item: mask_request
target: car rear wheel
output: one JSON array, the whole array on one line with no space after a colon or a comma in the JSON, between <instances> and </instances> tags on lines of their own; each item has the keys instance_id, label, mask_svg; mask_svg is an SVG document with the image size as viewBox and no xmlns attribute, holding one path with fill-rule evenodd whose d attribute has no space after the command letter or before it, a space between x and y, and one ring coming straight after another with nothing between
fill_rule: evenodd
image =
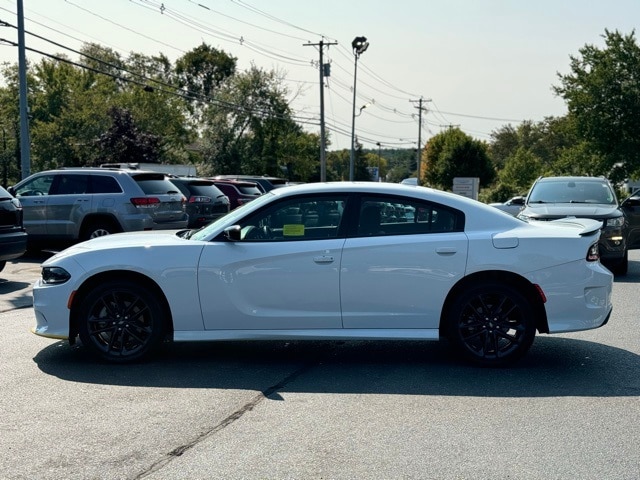
<instances>
[{"instance_id":1,"label":"car rear wheel","mask_svg":"<svg viewBox=\"0 0 640 480\"><path fill-rule=\"evenodd\" d=\"M499 283L489 283L467 289L455 299L450 313L448 325L448 336L456 350L465 358L477 364L485 366L503 366L513 363L524 355L532 345L535 335L535 326L534 309L529 300L511 286Z\"/></svg>"},{"instance_id":2,"label":"car rear wheel","mask_svg":"<svg viewBox=\"0 0 640 480\"><path fill-rule=\"evenodd\" d=\"M79 310L78 323L79 335L82 343L101 359L114 363L125 363L141 359L156 349L163 340L165 329L165 315L157 298L145 287L129 281L121 280L107 282L98 286L82 299Z\"/></svg>"},{"instance_id":3,"label":"car rear wheel","mask_svg":"<svg viewBox=\"0 0 640 480\"><path fill-rule=\"evenodd\" d=\"M93 221L87 224L83 229L81 237L82 240L86 240L112 234L118 232L118 230L115 225L111 221L105 220L100 220L98 221Z\"/></svg>"}]
</instances>

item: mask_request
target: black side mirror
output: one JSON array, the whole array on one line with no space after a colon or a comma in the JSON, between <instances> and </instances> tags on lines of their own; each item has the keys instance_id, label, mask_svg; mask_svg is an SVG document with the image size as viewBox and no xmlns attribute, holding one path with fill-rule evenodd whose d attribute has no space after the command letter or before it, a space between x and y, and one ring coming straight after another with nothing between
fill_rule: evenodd
<instances>
[{"instance_id":1,"label":"black side mirror","mask_svg":"<svg viewBox=\"0 0 640 480\"><path fill-rule=\"evenodd\" d=\"M628 198L622 202L621 207L635 207L640 206L640 196L633 196Z\"/></svg>"},{"instance_id":2,"label":"black side mirror","mask_svg":"<svg viewBox=\"0 0 640 480\"><path fill-rule=\"evenodd\" d=\"M232 225L234 226L227 227L223 232L226 239L233 242L236 242L241 240L241 227L238 225Z\"/></svg>"}]
</instances>

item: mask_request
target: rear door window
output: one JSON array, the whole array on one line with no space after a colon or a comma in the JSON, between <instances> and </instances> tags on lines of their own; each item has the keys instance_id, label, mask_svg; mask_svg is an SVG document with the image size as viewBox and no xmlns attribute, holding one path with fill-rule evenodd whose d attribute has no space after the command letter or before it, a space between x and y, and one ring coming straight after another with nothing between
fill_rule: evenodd
<instances>
[{"instance_id":1,"label":"rear door window","mask_svg":"<svg viewBox=\"0 0 640 480\"><path fill-rule=\"evenodd\" d=\"M122 189L116 179L111 176L99 175L92 175L90 184L91 193L122 193Z\"/></svg>"}]
</instances>

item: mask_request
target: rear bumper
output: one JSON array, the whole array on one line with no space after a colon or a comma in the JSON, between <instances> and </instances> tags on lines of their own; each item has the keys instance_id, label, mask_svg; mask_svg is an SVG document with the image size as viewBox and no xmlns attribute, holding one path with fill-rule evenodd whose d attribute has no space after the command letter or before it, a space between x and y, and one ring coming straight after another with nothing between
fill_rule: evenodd
<instances>
[{"instance_id":1,"label":"rear bumper","mask_svg":"<svg viewBox=\"0 0 640 480\"><path fill-rule=\"evenodd\" d=\"M26 232L22 231L23 232L17 232L4 234L0 234L0 261L5 261L12 260L21 256L27 251L27 242L28 236Z\"/></svg>"}]
</instances>

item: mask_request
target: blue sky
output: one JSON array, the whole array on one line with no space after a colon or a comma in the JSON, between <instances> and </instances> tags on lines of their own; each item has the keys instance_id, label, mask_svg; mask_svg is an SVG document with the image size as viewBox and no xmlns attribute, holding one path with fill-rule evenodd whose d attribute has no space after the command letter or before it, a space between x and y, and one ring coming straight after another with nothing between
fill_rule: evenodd
<instances>
[{"instance_id":1,"label":"blue sky","mask_svg":"<svg viewBox=\"0 0 640 480\"><path fill-rule=\"evenodd\" d=\"M366 36L371 44L358 63L356 108L370 104L356 119L356 135L366 148L416 146L418 139L418 120L415 100L425 99L421 137L422 142L453 124L477 139L488 140L491 132L505 125L565 114L565 103L553 95L552 86L558 84L557 73L568 73L570 57L586 44L602 45L605 28L631 34L640 20L639 0L545 0L533 2L522 0L424 0L368 1L214 0L23 0L26 30L76 50L85 42L95 42L109 47L126 57L131 51L153 55L161 52L173 59L204 42L237 57L240 70L253 65L283 73L296 115L313 122L305 128L315 132L319 114L319 73L312 63L320 58L317 49L305 43L339 42L325 51L325 61L331 62L331 75L325 88L325 115L332 142L330 149L349 148L352 114L354 60L350 43L355 36ZM17 0L0 0L0 20L16 26ZM50 53L66 52L62 48L27 34L26 46ZM17 62L17 48L0 43L0 61ZM0 28L0 38L16 41L16 30L8 27ZM39 57L27 51L29 61L38 61Z\"/></svg>"}]
</instances>

